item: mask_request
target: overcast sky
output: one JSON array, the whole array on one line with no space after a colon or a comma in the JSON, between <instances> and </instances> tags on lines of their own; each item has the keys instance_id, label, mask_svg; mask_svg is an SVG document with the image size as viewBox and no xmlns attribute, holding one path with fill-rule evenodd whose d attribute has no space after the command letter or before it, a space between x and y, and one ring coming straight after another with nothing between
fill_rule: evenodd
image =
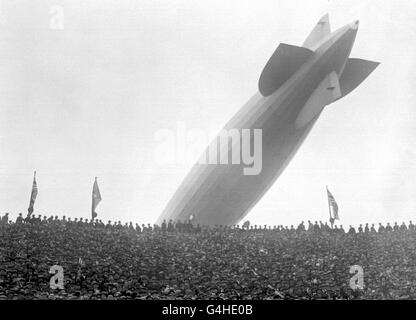
<instances>
[{"instance_id":1,"label":"overcast sky","mask_svg":"<svg viewBox=\"0 0 416 320\"><path fill-rule=\"evenodd\" d=\"M329 186L339 205L341 222L345 226L351 224L416 220L416 155L414 138L416 133L416 62L416 13L414 1L276 0L264 1L252 0L166 1L144 0L124 1L0 0L0 213L9 212L14 218L18 212L27 213L33 175L36 169L39 191L34 214L51 214L90 218L92 185L96 175L103 199L97 209L100 219L140 222L154 222L192 165L180 164L162 165L154 161L155 135L162 127L175 130L179 121L189 128L218 131L256 91L258 79L263 67L280 42L300 45L323 14L329 13L332 31L359 18L360 26L351 56L381 62L380 66L353 93L326 108L309 136L286 170L246 218L253 223L294 225L303 220L329 220L325 185Z\"/></svg>"}]
</instances>

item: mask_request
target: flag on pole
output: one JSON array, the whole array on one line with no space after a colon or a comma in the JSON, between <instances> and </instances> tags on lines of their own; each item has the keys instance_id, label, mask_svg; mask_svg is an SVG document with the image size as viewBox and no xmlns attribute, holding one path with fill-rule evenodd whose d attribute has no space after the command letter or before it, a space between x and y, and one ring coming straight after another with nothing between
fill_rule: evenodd
<instances>
[{"instance_id":1,"label":"flag on pole","mask_svg":"<svg viewBox=\"0 0 416 320\"><path fill-rule=\"evenodd\" d=\"M36 172L35 170L33 181L31 194L29 206L28 210L28 214L29 216L33 213L34 209L34 205L38 192L38 190L36 180Z\"/></svg>"},{"instance_id":2,"label":"flag on pole","mask_svg":"<svg viewBox=\"0 0 416 320\"><path fill-rule=\"evenodd\" d=\"M332 210L333 215L333 219L335 220L339 220L338 209L338 207L337 202L336 202L334 197L328 189L327 187L327 191L328 201L329 205Z\"/></svg>"},{"instance_id":3,"label":"flag on pole","mask_svg":"<svg viewBox=\"0 0 416 320\"><path fill-rule=\"evenodd\" d=\"M99 192L99 190L97 181L97 177L95 177L92 194L92 218L93 220L96 216L97 218L97 213L94 211L101 200L100 190Z\"/></svg>"}]
</instances>

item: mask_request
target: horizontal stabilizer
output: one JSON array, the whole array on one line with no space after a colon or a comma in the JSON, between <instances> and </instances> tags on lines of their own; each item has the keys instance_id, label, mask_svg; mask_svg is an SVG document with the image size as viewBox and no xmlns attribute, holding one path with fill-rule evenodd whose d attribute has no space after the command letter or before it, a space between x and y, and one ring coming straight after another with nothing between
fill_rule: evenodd
<instances>
[{"instance_id":1,"label":"horizontal stabilizer","mask_svg":"<svg viewBox=\"0 0 416 320\"><path fill-rule=\"evenodd\" d=\"M351 58L347 60L347 61L344 69L339 80L341 89L342 96L340 98L345 96L353 90L362 82L366 79L369 75L380 63L376 62L360 59Z\"/></svg>"},{"instance_id":2,"label":"horizontal stabilizer","mask_svg":"<svg viewBox=\"0 0 416 320\"><path fill-rule=\"evenodd\" d=\"M306 48L285 44L280 44L267 63L263 70L259 80L259 91L264 96L270 95L275 91L293 75L314 53L314 52Z\"/></svg>"},{"instance_id":3,"label":"horizontal stabilizer","mask_svg":"<svg viewBox=\"0 0 416 320\"><path fill-rule=\"evenodd\" d=\"M324 38L331 33L330 29L329 18L328 14L325 14L319 21L307 38L303 44L303 47L311 49L313 47Z\"/></svg>"}]
</instances>

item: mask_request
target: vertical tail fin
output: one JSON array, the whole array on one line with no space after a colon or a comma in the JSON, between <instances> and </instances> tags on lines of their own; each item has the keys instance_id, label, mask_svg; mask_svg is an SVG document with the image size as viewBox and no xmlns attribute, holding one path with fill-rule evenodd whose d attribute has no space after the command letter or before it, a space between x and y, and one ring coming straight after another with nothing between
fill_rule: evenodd
<instances>
[{"instance_id":1,"label":"vertical tail fin","mask_svg":"<svg viewBox=\"0 0 416 320\"><path fill-rule=\"evenodd\" d=\"M309 35L305 41L302 46L306 48L310 49L317 43L322 40L326 36L331 33L330 28L329 19L329 15L327 14L322 17L321 18L315 27Z\"/></svg>"}]
</instances>

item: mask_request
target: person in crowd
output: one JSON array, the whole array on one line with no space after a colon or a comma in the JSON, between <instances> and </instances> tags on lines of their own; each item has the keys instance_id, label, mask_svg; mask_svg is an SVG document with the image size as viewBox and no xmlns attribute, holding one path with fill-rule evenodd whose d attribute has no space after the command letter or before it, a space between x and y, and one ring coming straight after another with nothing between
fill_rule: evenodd
<instances>
[{"instance_id":1,"label":"person in crowd","mask_svg":"<svg viewBox=\"0 0 416 320\"><path fill-rule=\"evenodd\" d=\"M28 213L25 218L24 221L26 223L31 223L31 215L32 214Z\"/></svg>"},{"instance_id":2,"label":"person in crowd","mask_svg":"<svg viewBox=\"0 0 416 320\"><path fill-rule=\"evenodd\" d=\"M341 225L330 230L327 223L316 222L318 232L305 232L303 221L299 226L256 226L247 231L238 227L218 226L211 227L201 226L195 221L181 222L180 232L172 222L164 221L166 233L161 225L143 225L146 231L142 234L140 224L108 221L106 225L100 220L84 219L51 219L44 216L40 224L19 216L14 223L4 223L1 217L0 248L1 255L0 272L0 295L12 299L160 299L272 299L280 298L305 299L416 299L416 291L413 287L414 275L412 265L416 265L416 256L407 253L413 252L416 235L412 221L408 226L395 224L387 234L380 223L378 233L373 225L360 226L357 233L351 224L347 235ZM353 291L345 279L352 276L347 272L352 264L363 266L368 274L363 290ZM65 291L49 289L49 267L61 262L65 273ZM394 260L394 278L391 268ZM173 229L169 232L169 223Z\"/></svg>"},{"instance_id":3,"label":"person in crowd","mask_svg":"<svg viewBox=\"0 0 416 320\"><path fill-rule=\"evenodd\" d=\"M17 218L16 219L16 224L22 224L24 221L24 217L23 219L22 213L19 213Z\"/></svg>"},{"instance_id":4,"label":"person in crowd","mask_svg":"<svg viewBox=\"0 0 416 320\"><path fill-rule=\"evenodd\" d=\"M1 219L1 223L4 225L7 225L9 221L9 214L10 213L6 212Z\"/></svg>"},{"instance_id":5,"label":"person in crowd","mask_svg":"<svg viewBox=\"0 0 416 320\"><path fill-rule=\"evenodd\" d=\"M164 219L161 225L161 228L162 232L166 232L167 230L167 224L165 219Z\"/></svg>"},{"instance_id":6,"label":"person in crowd","mask_svg":"<svg viewBox=\"0 0 416 320\"><path fill-rule=\"evenodd\" d=\"M381 233L385 232L386 231L384 227L381 223L379 223L378 232Z\"/></svg>"},{"instance_id":7,"label":"person in crowd","mask_svg":"<svg viewBox=\"0 0 416 320\"><path fill-rule=\"evenodd\" d=\"M169 232L174 232L174 225L172 219L170 219L168 223L167 230Z\"/></svg>"},{"instance_id":8,"label":"person in crowd","mask_svg":"<svg viewBox=\"0 0 416 320\"><path fill-rule=\"evenodd\" d=\"M40 214L38 214L37 218L36 215L32 215L32 223L36 225L39 225L41 223L42 219L42 215Z\"/></svg>"},{"instance_id":9,"label":"person in crowd","mask_svg":"<svg viewBox=\"0 0 416 320\"><path fill-rule=\"evenodd\" d=\"M128 227L129 231L131 232L135 232L135 227L134 229L133 223L134 222L130 221Z\"/></svg>"},{"instance_id":10,"label":"person in crowd","mask_svg":"<svg viewBox=\"0 0 416 320\"><path fill-rule=\"evenodd\" d=\"M297 230L299 232L304 232L305 230L305 228L304 221L300 221L302 222L298 225ZM275 225L274 228L275 230Z\"/></svg>"}]
</instances>

